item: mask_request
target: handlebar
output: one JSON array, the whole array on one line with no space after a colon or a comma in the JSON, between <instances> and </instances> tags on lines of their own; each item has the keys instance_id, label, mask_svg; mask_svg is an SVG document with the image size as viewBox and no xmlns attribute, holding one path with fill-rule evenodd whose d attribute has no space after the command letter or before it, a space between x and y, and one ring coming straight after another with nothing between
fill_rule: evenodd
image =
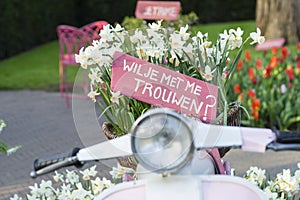
<instances>
[{"instance_id":1,"label":"handlebar","mask_svg":"<svg viewBox=\"0 0 300 200\"><path fill-rule=\"evenodd\" d=\"M119 152L113 151L109 153L109 146L105 145L105 142L89 147L85 148L81 150L79 148L75 148L70 152L47 157L43 158L36 159L34 162L34 171L31 172L31 177L34 178L39 175L47 173L63 167L74 165L77 167L82 167L85 161L98 160L116 157L122 157L124 153L119 154ZM266 130L272 134L265 134L264 138L260 138L259 130L253 128L251 133L246 135L248 140L250 136L249 144L255 144L255 140L256 141L267 137L266 143L263 142L259 147L263 150L269 149L271 150L278 151L291 150L300 151L300 132L293 132L281 131L266 129L261 130ZM101 151L101 154L96 154L91 157L85 158L85 152L96 152ZM242 146L247 146L245 142L245 134L243 139L244 141ZM116 144L121 144L119 140L115 140ZM121 142L130 142L130 140L121 140ZM108 149L104 152L102 151L104 147ZM209 146L209 148L216 148L213 146ZM227 147L230 147L230 143L228 143ZM258 152L264 152L262 151L258 151L254 148Z\"/></svg>"},{"instance_id":2,"label":"handlebar","mask_svg":"<svg viewBox=\"0 0 300 200\"><path fill-rule=\"evenodd\" d=\"M269 144L268 144L266 148L269 149L276 151L280 151L291 150L300 151L300 144L298 143L283 143L273 142Z\"/></svg>"},{"instance_id":3,"label":"handlebar","mask_svg":"<svg viewBox=\"0 0 300 200\"><path fill-rule=\"evenodd\" d=\"M63 167L68 167L66 166L74 165L77 167L82 167L84 163L79 161L76 156L80 149L76 147L69 152L55 155L42 158L39 158L34 161L34 171L31 172L30 175L32 178L36 178L39 175L47 173Z\"/></svg>"},{"instance_id":4,"label":"handlebar","mask_svg":"<svg viewBox=\"0 0 300 200\"><path fill-rule=\"evenodd\" d=\"M275 151L279 151L290 150L300 151L300 132L281 131L277 130L273 130L274 135L275 133L276 139L276 140L270 143L266 146L266 149L270 149Z\"/></svg>"},{"instance_id":5,"label":"handlebar","mask_svg":"<svg viewBox=\"0 0 300 200\"><path fill-rule=\"evenodd\" d=\"M297 145L296 144L300 145L300 132L294 131L296 132L292 131L294 132L289 131L285 131L273 130L273 132L274 132L276 136L276 140L278 143L287 144L293 144Z\"/></svg>"}]
</instances>

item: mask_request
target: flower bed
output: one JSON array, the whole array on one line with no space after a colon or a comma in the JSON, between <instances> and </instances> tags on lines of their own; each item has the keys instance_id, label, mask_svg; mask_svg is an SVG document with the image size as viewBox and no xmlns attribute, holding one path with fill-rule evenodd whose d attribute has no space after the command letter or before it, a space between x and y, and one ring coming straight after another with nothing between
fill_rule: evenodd
<instances>
[{"instance_id":1,"label":"flower bed","mask_svg":"<svg viewBox=\"0 0 300 200\"><path fill-rule=\"evenodd\" d=\"M243 124L247 126L276 128L282 130L299 130L300 124L300 56L300 44L298 44L297 49L293 52L286 46L279 49L275 48L266 52L259 57L255 57L251 55L250 51L246 51L243 59L238 62L236 73L233 76L231 88L231 100L235 100L240 101L243 106L249 111L250 117L243 120Z\"/></svg>"}]
</instances>

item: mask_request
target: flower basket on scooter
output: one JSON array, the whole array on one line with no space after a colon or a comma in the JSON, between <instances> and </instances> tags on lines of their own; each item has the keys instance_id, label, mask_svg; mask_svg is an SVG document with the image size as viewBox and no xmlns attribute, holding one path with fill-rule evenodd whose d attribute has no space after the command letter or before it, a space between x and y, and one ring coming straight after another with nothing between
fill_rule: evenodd
<instances>
[{"instance_id":1,"label":"flower basket on scooter","mask_svg":"<svg viewBox=\"0 0 300 200\"><path fill-rule=\"evenodd\" d=\"M76 60L85 69L89 69L90 87L90 91L88 95L93 101L97 103L102 111L100 116L105 116L118 135L123 135L129 132L135 120L149 109L153 107L150 103L136 99L131 96L126 95L119 90L112 88L113 72L112 67L116 57L116 52L137 59L141 62L147 62L154 65L197 80L207 84L214 85L218 93L216 103L217 110L216 115L216 123L234 125L233 121L237 120L235 112L231 111L230 102L227 102L226 94L228 90L230 80L236 68L239 59L242 53L243 45L250 39L254 40L250 44L260 43L264 41L264 37L260 35L260 30L253 32L243 43L243 32L240 28L227 30L220 34L215 44L208 40L208 34L199 32L193 36L188 30L188 26L182 27L178 30L169 33L167 28L162 27L160 20L156 23L149 24L149 28L129 31L118 25L114 27L110 25L105 26L100 33L101 39L93 42L90 46L81 49L78 55L76 55ZM234 58L230 58L230 52L236 49ZM133 66L136 73L138 66ZM120 77L126 80L131 78ZM226 154L226 150L222 153L222 155ZM124 84L123 85L130 86L130 84ZM212 119L205 122L210 122Z\"/></svg>"}]
</instances>

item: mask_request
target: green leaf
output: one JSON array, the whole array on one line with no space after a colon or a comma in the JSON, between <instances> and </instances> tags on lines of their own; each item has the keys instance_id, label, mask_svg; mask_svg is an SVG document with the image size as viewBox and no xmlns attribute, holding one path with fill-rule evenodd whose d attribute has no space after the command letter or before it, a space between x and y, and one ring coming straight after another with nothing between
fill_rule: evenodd
<instances>
[{"instance_id":1,"label":"green leaf","mask_svg":"<svg viewBox=\"0 0 300 200\"><path fill-rule=\"evenodd\" d=\"M286 127L288 127L295 123L296 123L300 122L300 116L295 116L297 117L293 117L288 120L286 124Z\"/></svg>"},{"instance_id":2,"label":"green leaf","mask_svg":"<svg viewBox=\"0 0 300 200\"><path fill-rule=\"evenodd\" d=\"M237 67L238 61L239 61L243 51L242 49L243 45L239 50L238 53L233 62L231 65L230 70L228 75L228 79L227 77L225 84L225 88L228 88L227 83L228 85L228 80L230 80L236 70L236 65Z\"/></svg>"}]
</instances>

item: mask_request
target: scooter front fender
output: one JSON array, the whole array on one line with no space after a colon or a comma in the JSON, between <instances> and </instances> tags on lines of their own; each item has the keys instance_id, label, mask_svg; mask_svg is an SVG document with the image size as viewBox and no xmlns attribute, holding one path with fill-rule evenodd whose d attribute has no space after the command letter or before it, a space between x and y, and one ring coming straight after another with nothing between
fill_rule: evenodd
<instances>
[{"instance_id":1,"label":"scooter front fender","mask_svg":"<svg viewBox=\"0 0 300 200\"><path fill-rule=\"evenodd\" d=\"M209 175L189 176L177 175L175 176L164 177L156 176L148 179L122 183L115 185L104 191L94 199L99 200L164 200L168 199L177 200L211 200L222 199L241 200L239 199L248 200L265 200L267 199L261 190L254 185L243 178L224 175Z\"/></svg>"}]
</instances>

